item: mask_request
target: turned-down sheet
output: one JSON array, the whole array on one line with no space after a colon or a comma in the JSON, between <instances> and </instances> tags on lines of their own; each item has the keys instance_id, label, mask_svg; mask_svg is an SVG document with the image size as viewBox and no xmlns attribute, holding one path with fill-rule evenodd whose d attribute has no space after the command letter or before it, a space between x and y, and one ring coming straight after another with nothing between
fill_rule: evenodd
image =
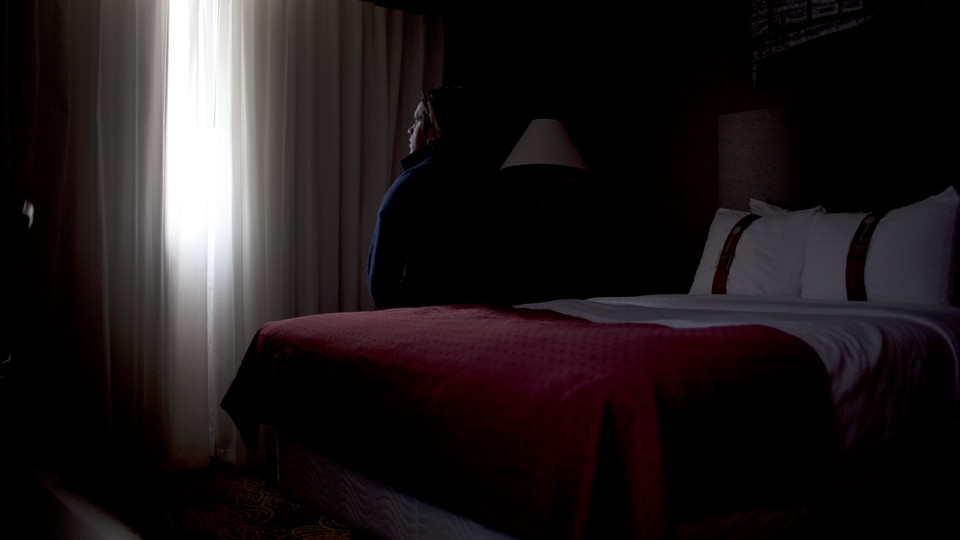
<instances>
[{"instance_id":1,"label":"turned-down sheet","mask_svg":"<svg viewBox=\"0 0 960 540\"><path fill-rule=\"evenodd\" d=\"M648 322L679 328L688 328L742 324L760 324L779 329L801 339L814 348L828 370L835 418L837 460L850 470L892 461L904 437L909 437L917 422L933 414L942 422L945 414L953 424L960 422L960 308L949 306L822 301L790 297L730 295L662 294L630 297L600 297L587 300L565 299L525 305L530 308L549 309L598 322Z\"/></svg>"},{"instance_id":2,"label":"turned-down sheet","mask_svg":"<svg viewBox=\"0 0 960 540\"><path fill-rule=\"evenodd\" d=\"M592 538L614 532L637 538L658 538L677 519L702 511L737 510L762 500L793 496L846 466L838 457L859 454L876 463L904 448L890 440L918 430L917 413L925 419L954 417L957 313L947 309L929 313L897 308L851 307L805 302L665 295L642 297L558 301L510 308L465 305L317 315L266 323L254 337L223 403L249 446L256 446L260 423L273 426L339 462L406 493L511 536L529 538Z\"/></svg>"}]
</instances>

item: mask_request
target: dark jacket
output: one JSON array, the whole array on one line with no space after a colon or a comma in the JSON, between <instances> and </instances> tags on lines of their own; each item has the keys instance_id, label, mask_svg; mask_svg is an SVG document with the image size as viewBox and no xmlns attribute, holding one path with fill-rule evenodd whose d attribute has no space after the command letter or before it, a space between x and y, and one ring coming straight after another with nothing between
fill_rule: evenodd
<instances>
[{"instance_id":1,"label":"dark jacket","mask_svg":"<svg viewBox=\"0 0 960 540\"><path fill-rule=\"evenodd\" d=\"M485 215L483 188L484 173L480 167L463 152L431 142L407 156L401 162L405 170L395 180L383 197L368 257L367 278L368 289L377 309L397 307L479 302L484 300L484 261L488 251L483 224L493 217Z\"/></svg>"}]
</instances>

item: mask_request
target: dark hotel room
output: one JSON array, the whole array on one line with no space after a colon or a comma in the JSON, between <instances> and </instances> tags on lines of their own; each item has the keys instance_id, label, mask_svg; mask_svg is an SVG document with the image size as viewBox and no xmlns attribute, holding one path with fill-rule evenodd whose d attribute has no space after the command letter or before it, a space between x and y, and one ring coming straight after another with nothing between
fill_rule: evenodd
<instances>
[{"instance_id":1,"label":"dark hotel room","mask_svg":"<svg viewBox=\"0 0 960 540\"><path fill-rule=\"evenodd\" d=\"M0 208L0 537L45 539L708 540L932 539L960 537L960 195L954 161L960 147L956 1L944 0L682 0L652 3L429 0L18 0L1 4L3 133Z\"/></svg>"}]
</instances>

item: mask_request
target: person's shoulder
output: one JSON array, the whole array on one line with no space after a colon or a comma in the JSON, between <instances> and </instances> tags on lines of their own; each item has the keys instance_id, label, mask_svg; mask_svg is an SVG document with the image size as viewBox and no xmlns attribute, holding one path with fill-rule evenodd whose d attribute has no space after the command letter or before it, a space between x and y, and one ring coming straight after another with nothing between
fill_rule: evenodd
<instances>
[{"instance_id":1,"label":"person's shoulder","mask_svg":"<svg viewBox=\"0 0 960 540\"><path fill-rule=\"evenodd\" d=\"M415 189L424 188L432 182L434 178L441 176L441 171L443 167L442 161L438 162L434 156L429 156L416 164L405 170L398 179L407 189Z\"/></svg>"},{"instance_id":2,"label":"person's shoulder","mask_svg":"<svg viewBox=\"0 0 960 540\"><path fill-rule=\"evenodd\" d=\"M403 199L415 199L423 196L423 191L429 191L436 182L435 178L441 176L438 165L432 156L426 158L403 170L394 180L387 192L387 197L394 200Z\"/></svg>"}]
</instances>

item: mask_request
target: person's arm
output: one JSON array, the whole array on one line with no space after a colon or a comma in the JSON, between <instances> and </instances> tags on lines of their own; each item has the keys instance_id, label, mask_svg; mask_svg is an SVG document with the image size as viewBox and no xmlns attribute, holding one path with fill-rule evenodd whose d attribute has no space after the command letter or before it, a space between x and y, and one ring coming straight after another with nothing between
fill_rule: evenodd
<instances>
[{"instance_id":1,"label":"person's arm","mask_svg":"<svg viewBox=\"0 0 960 540\"><path fill-rule=\"evenodd\" d=\"M399 178L397 184L386 193L378 213L378 218L371 244L367 264L367 286L376 309L385 309L405 305L406 294L403 280L407 258L406 239L408 224L404 221L403 196Z\"/></svg>"}]
</instances>

